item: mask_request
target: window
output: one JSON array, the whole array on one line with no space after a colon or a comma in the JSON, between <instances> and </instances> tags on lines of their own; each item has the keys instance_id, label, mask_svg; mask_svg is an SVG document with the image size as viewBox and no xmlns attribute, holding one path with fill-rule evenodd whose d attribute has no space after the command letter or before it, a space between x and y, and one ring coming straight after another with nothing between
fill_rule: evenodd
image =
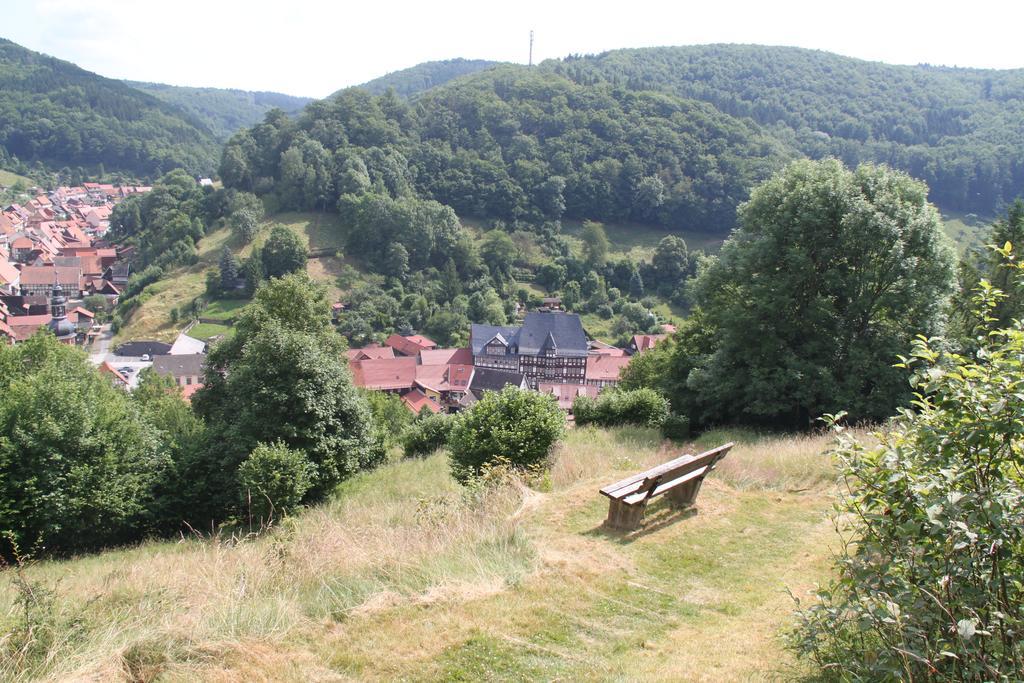
<instances>
[{"instance_id":1,"label":"window","mask_svg":"<svg viewBox=\"0 0 1024 683\"><path fill-rule=\"evenodd\" d=\"M185 384L187 385L191 385L193 382L193 378L190 376L185 378Z\"/></svg>"}]
</instances>

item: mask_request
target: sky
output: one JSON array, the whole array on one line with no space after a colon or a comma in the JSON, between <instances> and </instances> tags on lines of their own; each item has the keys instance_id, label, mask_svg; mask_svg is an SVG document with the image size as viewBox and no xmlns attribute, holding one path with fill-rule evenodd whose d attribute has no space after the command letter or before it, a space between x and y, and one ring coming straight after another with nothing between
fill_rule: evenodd
<instances>
[{"instance_id":1,"label":"sky","mask_svg":"<svg viewBox=\"0 0 1024 683\"><path fill-rule=\"evenodd\" d=\"M1024 25L1024 3L1017 0L928 0L789 1L687 0L656 2L645 0L591 1L523 0L508 2L453 0L386 1L302 0L163 0L0 0L0 36L29 48L64 59L107 77L195 86L229 87L319 97L425 61L458 57L527 63L530 31L534 30L534 61L629 47L715 43L752 43L799 46L895 64L936 64L993 68L1024 68L1024 50L1020 50L1020 27Z\"/></svg>"}]
</instances>

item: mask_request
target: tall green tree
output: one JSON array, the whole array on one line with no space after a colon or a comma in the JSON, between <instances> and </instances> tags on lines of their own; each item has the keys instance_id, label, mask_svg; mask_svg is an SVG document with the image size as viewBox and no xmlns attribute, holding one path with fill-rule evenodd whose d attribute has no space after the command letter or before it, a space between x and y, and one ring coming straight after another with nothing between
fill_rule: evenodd
<instances>
[{"instance_id":1,"label":"tall green tree","mask_svg":"<svg viewBox=\"0 0 1024 683\"><path fill-rule=\"evenodd\" d=\"M306 247L294 232L283 226L274 226L266 242L260 251L263 269L265 277L280 277L303 270L308 258L308 251Z\"/></svg>"},{"instance_id":2,"label":"tall green tree","mask_svg":"<svg viewBox=\"0 0 1024 683\"><path fill-rule=\"evenodd\" d=\"M858 419L883 419L909 397L905 381L891 364L917 334L931 335L938 330L944 301L952 280L952 257L944 239L938 213L927 201L927 187L906 175L884 167L864 165L851 173L835 160L795 162L758 188L740 209L738 229L723 247L717 260L700 278L696 293L707 324L715 331L713 348L685 381L705 405L704 421L738 420L805 427L817 416L844 408Z\"/></svg>"},{"instance_id":3,"label":"tall green tree","mask_svg":"<svg viewBox=\"0 0 1024 683\"><path fill-rule=\"evenodd\" d=\"M206 420L210 437L206 460L198 465L204 480L209 482L209 496L214 505L205 512L214 517L232 506L236 469L258 444L282 443L290 449L302 451L311 463L311 484L302 502L321 500L337 483L359 470L379 463L384 451L374 435L373 418L366 403L353 386L344 359L344 342L331 327L329 308L325 293L302 272L271 280L260 288L235 325L236 334L210 351L204 387L192 398L197 413Z\"/></svg>"},{"instance_id":4,"label":"tall green tree","mask_svg":"<svg viewBox=\"0 0 1024 683\"><path fill-rule=\"evenodd\" d=\"M155 487L170 466L167 453L162 451L157 433L124 391L112 385L109 376L100 374L79 349L60 344L47 330L16 346L0 346L0 531L13 539L21 553L65 553L88 550L139 539L150 528ZM0 556L10 557L14 549L5 541L0 548Z\"/></svg>"},{"instance_id":5,"label":"tall green tree","mask_svg":"<svg viewBox=\"0 0 1024 683\"><path fill-rule=\"evenodd\" d=\"M604 227L601 223L587 220L583 224L581 238L583 245L585 261L590 268L597 270L603 268L606 262L609 249L609 242Z\"/></svg>"}]
</instances>

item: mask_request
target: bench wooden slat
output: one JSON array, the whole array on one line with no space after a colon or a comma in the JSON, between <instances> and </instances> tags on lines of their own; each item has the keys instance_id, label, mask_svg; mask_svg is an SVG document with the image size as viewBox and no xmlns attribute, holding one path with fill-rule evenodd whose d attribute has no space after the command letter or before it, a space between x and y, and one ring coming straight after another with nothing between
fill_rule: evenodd
<instances>
[{"instance_id":1,"label":"bench wooden slat","mask_svg":"<svg viewBox=\"0 0 1024 683\"><path fill-rule=\"evenodd\" d=\"M647 498L653 498L683 483L706 475L708 469L706 466L697 470L665 482L659 482L655 488L649 492L637 493L632 494L620 499L624 503L628 505L633 505Z\"/></svg>"},{"instance_id":2,"label":"bench wooden slat","mask_svg":"<svg viewBox=\"0 0 1024 683\"><path fill-rule=\"evenodd\" d=\"M734 446L734 442L730 442L724 445L702 453L696 456L684 455L648 470L606 486L600 489L600 493L610 498L620 499L635 492L640 485L646 480L670 473L677 469L685 470L681 474L698 469L706 465L708 461L714 461L725 454Z\"/></svg>"},{"instance_id":3,"label":"bench wooden slat","mask_svg":"<svg viewBox=\"0 0 1024 683\"><path fill-rule=\"evenodd\" d=\"M602 488L599 492L610 499L608 517L605 524L614 528L631 530L641 526L647 502L652 498L666 493L672 507L687 507L694 504L704 479L733 446L733 441L695 456L687 454Z\"/></svg>"}]
</instances>

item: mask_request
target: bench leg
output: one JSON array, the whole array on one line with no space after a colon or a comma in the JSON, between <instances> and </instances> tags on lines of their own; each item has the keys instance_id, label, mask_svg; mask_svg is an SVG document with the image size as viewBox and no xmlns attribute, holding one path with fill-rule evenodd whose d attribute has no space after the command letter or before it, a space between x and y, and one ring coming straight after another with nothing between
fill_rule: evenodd
<instances>
[{"instance_id":1,"label":"bench leg","mask_svg":"<svg viewBox=\"0 0 1024 683\"><path fill-rule=\"evenodd\" d=\"M608 516L605 525L611 528L626 530L635 530L642 524L646 506L646 502L634 505L627 505L620 501L610 500Z\"/></svg>"},{"instance_id":2,"label":"bench leg","mask_svg":"<svg viewBox=\"0 0 1024 683\"><path fill-rule=\"evenodd\" d=\"M666 493L666 497L673 508L685 508L693 505L695 502L703 481L703 477L687 482L678 486Z\"/></svg>"}]
</instances>

